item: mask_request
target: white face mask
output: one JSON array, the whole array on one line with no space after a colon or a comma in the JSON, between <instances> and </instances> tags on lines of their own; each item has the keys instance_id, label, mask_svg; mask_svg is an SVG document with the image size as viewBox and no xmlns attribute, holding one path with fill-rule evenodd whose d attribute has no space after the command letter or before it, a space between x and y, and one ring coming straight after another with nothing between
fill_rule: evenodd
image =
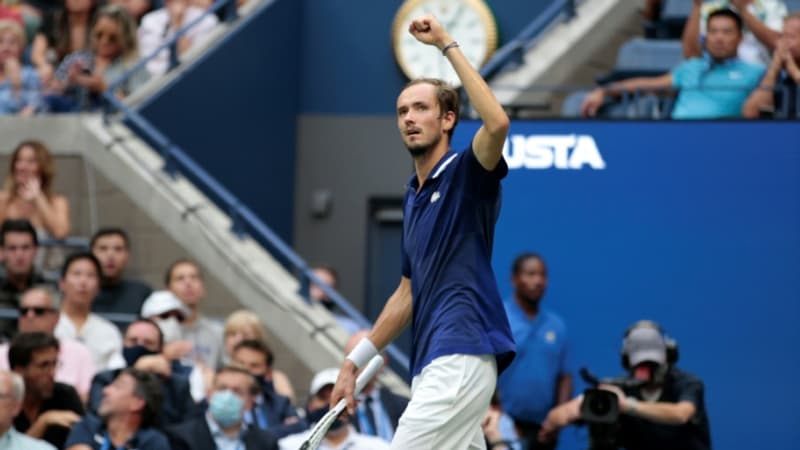
<instances>
[{"instance_id":1,"label":"white face mask","mask_svg":"<svg viewBox=\"0 0 800 450\"><path fill-rule=\"evenodd\" d=\"M158 319L155 321L158 325L162 332L164 339L164 344L168 344L182 339L182 335L180 322L174 317L170 317L166 319Z\"/></svg>"}]
</instances>

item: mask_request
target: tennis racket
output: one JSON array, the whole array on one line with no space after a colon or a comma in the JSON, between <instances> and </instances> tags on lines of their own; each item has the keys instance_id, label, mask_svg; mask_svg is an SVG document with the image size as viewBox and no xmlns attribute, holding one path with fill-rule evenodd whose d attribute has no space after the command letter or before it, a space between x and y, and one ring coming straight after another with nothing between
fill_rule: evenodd
<instances>
[{"instance_id":1,"label":"tennis racket","mask_svg":"<svg viewBox=\"0 0 800 450\"><path fill-rule=\"evenodd\" d=\"M319 446L333 423L336 419L346 408L346 399L341 399L334 407L319 420L312 430L308 438L304 441L299 450L316 450ZM376 355L370 361L358 377L356 381L354 395L359 394L370 380L375 376L383 364L383 357L380 355Z\"/></svg>"}]
</instances>

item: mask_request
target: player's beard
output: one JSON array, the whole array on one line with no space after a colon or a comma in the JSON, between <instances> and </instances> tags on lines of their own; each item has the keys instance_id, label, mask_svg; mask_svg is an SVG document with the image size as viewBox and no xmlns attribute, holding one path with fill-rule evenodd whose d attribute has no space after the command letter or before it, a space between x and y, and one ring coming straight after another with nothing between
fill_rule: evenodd
<instances>
[{"instance_id":1,"label":"player's beard","mask_svg":"<svg viewBox=\"0 0 800 450\"><path fill-rule=\"evenodd\" d=\"M406 144L406 146L411 155L415 159L426 155L430 153L439 143L442 138L442 135L437 135L432 142L416 144L417 145L410 145Z\"/></svg>"}]
</instances>

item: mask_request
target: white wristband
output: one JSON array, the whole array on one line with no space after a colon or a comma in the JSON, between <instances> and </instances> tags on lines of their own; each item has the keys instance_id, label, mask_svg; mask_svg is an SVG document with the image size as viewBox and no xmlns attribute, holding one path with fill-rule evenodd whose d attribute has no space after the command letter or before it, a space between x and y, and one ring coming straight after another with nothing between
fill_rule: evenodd
<instances>
[{"instance_id":1,"label":"white wristband","mask_svg":"<svg viewBox=\"0 0 800 450\"><path fill-rule=\"evenodd\" d=\"M346 358L354 363L355 366L359 369L363 368L374 356L378 354L378 350L375 346L367 337L361 339L354 349L350 353Z\"/></svg>"}]
</instances>

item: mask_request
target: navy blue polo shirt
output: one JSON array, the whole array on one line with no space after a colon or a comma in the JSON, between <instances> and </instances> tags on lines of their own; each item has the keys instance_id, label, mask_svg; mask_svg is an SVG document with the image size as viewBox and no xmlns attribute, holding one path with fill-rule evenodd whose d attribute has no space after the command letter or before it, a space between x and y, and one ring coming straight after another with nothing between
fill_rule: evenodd
<instances>
[{"instance_id":1,"label":"navy blue polo shirt","mask_svg":"<svg viewBox=\"0 0 800 450\"><path fill-rule=\"evenodd\" d=\"M508 172L507 164L502 158L494 170L488 171L482 167L470 148L460 153L448 151L432 170L420 189L416 175L411 176L404 201L402 252L402 275L410 279L413 298L411 376L415 376L435 358L451 354L496 355L499 374L514 357L515 346L491 266L494 227L500 212L501 182Z\"/></svg>"},{"instance_id":2,"label":"navy blue polo shirt","mask_svg":"<svg viewBox=\"0 0 800 450\"><path fill-rule=\"evenodd\" d=\"M83 444L88 446L94 450L118 450L109 440L104 424L100 418L91 414L87 414L82 420L74 425L65 443L64 448L68 448L74 445ZM166 437L159 431L153 428L144 428L137 431L125 445L118 448L122 449L155 450L170 450L170 445Z\"/></svg>"}]
</instances>

